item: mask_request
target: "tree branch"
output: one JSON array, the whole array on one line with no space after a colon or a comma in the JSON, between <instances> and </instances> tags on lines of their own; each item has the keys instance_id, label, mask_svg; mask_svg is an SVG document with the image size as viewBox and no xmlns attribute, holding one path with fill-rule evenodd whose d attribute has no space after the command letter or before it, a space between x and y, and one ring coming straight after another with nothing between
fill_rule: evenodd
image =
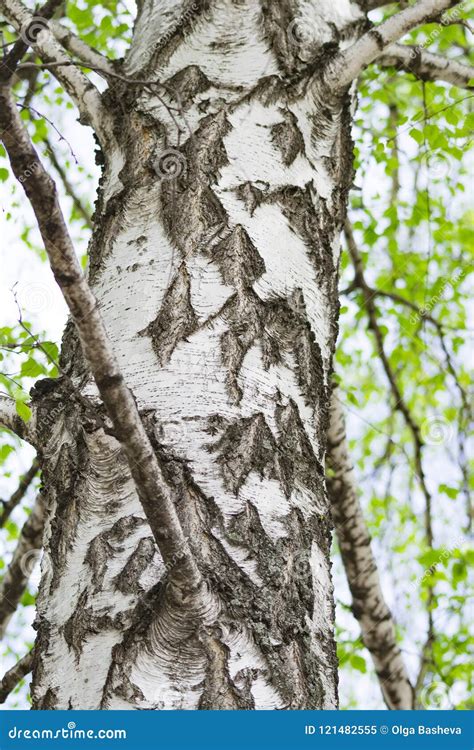
<instances>
[{"instance_id":1,"label":"tree branch","mask_svg":"<svg viewBox=\"0 0 474 750\"><path fill-rule=\"evenodd\" d=\"M16 412L15 401L8 396L0 395L0 426L10 430L19 437L29 442L32 440L32 430L31 423L25 423Z\"/></svg>"},{"instance_id":2,"label":"tree branch","mask_svg":"<svg viewBox=\"0 0 474 750\"><path fill-rule=\"evenodd\" d=\"M386 50L375 62L383 67L397 67L413 74L420 79L428 81L443 81L461 88L470 89L474 88L470 83L474 78L474 68L466 64L445 57L414 46L398 44L388 46Z\"/></svg>"},{"instance_id":3,"label":"tree branch","mask_svg":"<svg viewBox=\"0 0 474 750\"><path fill-rule=\"evenodd\" d=\"M419 426L415 420L400 390L397 379L386 354L384 336L378 322L378 316L373 294L365 279L362 260L354 238L350 223L347 219L344 226L344 233L349 251L354 267L356 283L362 294L368 317L368 325L375 338L378 353L394 398L394 406L403 416L413 438L416 473L425 501L424 526L426 543L428 548L433 549L432 508L432 498L425 477L422 457L424 444ZM427 591L428 639L434 640L434 628L432 606L434 595L433 587L428 584Z\"/></svg>"},{"instance_id":4,"label":"tree branch","mask_svg":"<svg viewBox=\"0 0 474 750\"><path fill-rule=\"evenodd\" d=\"M82 124L89 124L95 131L99 139L104 145L113 138L112 129L112 117L104 106L99 92L89 79L78 67L68 65L62 66L58 63L69 63L70 59L49 28L48 22L35 16L18 0L0 0L0 10L7 20L36 52L47 65L51 63L51 71L76 104L79 110Z\"/></svg>"},{"instance_id":5,"label":"tree branch","mask_svg":"<svg viewBox=\"0 0 474 750\"><path fill-rule=\"evenodd\" d=\"M423 440L419 426L415 420L401 392L394 372L385 351L385 343L383 334L378 322L378 316L372 291L365 279L361 257L355 241L350 223L346 221L344 228L344 232L350 255L354 265L355 279L358 287L361 291L368 317L369 328L374 335L378 352L395 401L394 406L403 416L408 427L412 434L415 451L415 462L417 474L426 502L426 527L427 543L429 547L433 547L433 536L431 520L431 495L427 486L422 463Z\"/></svg>"},{"instance_id":6,"label":"tree branch","mask_svg":"<svg viewBox=\"0 0 474 750\"><path fill-rule=\"evenodd\" d=\"M15 42L12 48L6 56L0 61L0 72L2 79L8 78L15 70L17 65L23 57L29 48L29 44L21 37L19 40ZM48 19L52 18L57 9L61 4L63 0L48 0L36 13L35 18Z\"/></svg>"},{"instance_id":7,"label":"tree branch","mask_svg":"<svg viewBox=\"0 0 474 750\"><path fill-rule=\"evenodd\" d=\"M0 704L4 704L8 697L18 684L32 669L34 657L34 650L32 649L16 663L16 665L6 672L0 683Z\"/></svg>"},{"instance_id":8,"label":"tree branch","mask_svg":"<svg viewBox=\"0 0 474 750\"><path fill-rule=\"evenodd\" d=\"M58 201L54 182L45 170L21 120L9 90L4 87L0 89L0 126L3 130L3 138L15 176L20 180L33 208L55 278L69 307L79 335L85 357L89 364L100 394L113 424L114 432L127 457L138 495L157 545L170 572L170 582L174 584L174 592L182 598L200 594L203 581L178 518L171 491L164 478L156 456L142 422L133 396L124 381L98 309L97 301L88 285L76 256ZM24 179L25 169L30 177Z\"/></svg>"},{"instance_id":9,"label":"tree branch","mask_svg":"<svg viewBox=\"0 0 474 750\"><path fill-rule=\"evenodd\" d=\"M26 587L28 580L38 556L38 552L42 546L45 515L42 496L38 495L36 502L21 531L19 540L10 564L2 580L0 588L0 640L4 637L7 625L17 607Z\"/></svg>"},{"instance_id":10,"label":"tree branch","mask_svg":"<svg viewBox=\"0 0 474 750\"><path fill-rule=\"evenodd\" d=\"M368 65L383 54L387 48L417 26L437 19L442 12L457 4L456 0L420 0L416 4L402 10L364 34L352 45L335 56L328 66L325 73L325 81L328 86L341 90L347 87L361 72Z\"/></svg>"},{"instance_id":11,"label":"tree branch","mask_svg":"<svg viewBox=\"0 0 474 750\"><path fill-rule=\"evenodd\" d=\"M54 149L49 139L46 137L44 140L47 150L48 157L59 176L62 182L65 192L71 199L76 209L83 219L88 229L92 230L92 219L89 212L76 193L75 190L68 177L66 171L61 164L57 157Z\"/></svg>"},{"instance_id":12,"label":"tree branch","mask_svg":"<svg viewBox=\"0 0 474 750\"><path fill-rule=\"evenodd\" d=\"M70 52L87 67L95 69L102 77L107 78L107 73L112 74L115 72L113 63L106 57L91 47L67 28L57 21L52 20L48 25L57 41L67 50Z\"/></svg>"},{"instance_id":13,"label":"tree branch","mask_svg":"<svg viewBox=\"0 0 474 750\"><path fill-rule=\"evenodd\" d=\"M20 503L37 474L39 470L39 462L37 458L35 458L26 473L21 478L17 488L7 501L2 501L3 508L0 517L0 528L4 526L16 506Z\"/></svg>"},{"instance_id":14,"label":"tree branch","mask_svg":"<svg viewBox=\"0 0 474 750\"><path fill-rule=\"evenodd\" d=\"M392 614L384 598L374 556L371 549L371 541L357 493L356 481L348 449L344 416L337 388L333 388L328 434L327 471L327 485L331 510L343 562L352 598L352 611L360 625L363 643L370 652L380 684L385 703L389 709L408 710L413 709L414 694L396 637L396 632Z\"/></svg>"}]
</instances>

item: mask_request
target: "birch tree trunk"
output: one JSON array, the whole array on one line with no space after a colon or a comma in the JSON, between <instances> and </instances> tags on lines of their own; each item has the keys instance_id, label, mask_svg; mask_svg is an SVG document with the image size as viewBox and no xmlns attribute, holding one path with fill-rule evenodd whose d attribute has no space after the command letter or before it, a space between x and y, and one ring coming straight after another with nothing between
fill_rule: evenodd
<instances>
[{"instance_id":1,"label":"birch tree trunk","mask_svg":"<svg viewBox=\"0 0 474 750\"><path fill-rule=\"evenodd\" d=\"M340 234L352 178L351 97L335 94L318 74L331 55L358 37L366 19L350 2L319 3L285 0L154 3L142 1L131 48L117 74L142 81L132 85L117 77L104 99L115 118L115 147L98 154L103 170L90 250L89 278L125 378L132 391L175 498L177 512L207 587L204 602L172 596L166 582L171 568L160 557L138 500L126 461L93 385L71 324L64 334L62 357L63 378L37 386L35 400L48 519L38 607L33 692L36 709L314 709L337 708L337 667L333 630L333 603L329 556L331 520L324 481L323 465L330 396L329 379L337 329L337 276Z\"/></svg>"}]
</instances>

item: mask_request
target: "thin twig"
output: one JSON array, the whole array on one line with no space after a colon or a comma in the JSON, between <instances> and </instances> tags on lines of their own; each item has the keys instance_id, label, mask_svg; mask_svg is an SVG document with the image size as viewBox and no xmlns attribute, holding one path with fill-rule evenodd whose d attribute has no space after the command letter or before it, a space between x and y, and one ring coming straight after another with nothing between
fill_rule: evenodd
<instances>
[{"instance_id":1,"label":"thin twig","mask_svg":"<svg viewBox=\"0 0 474 750\"><path fill-rule=\"evenodd\" d=\"M3 508L0 517L0 527L4 527L8 519L13 511L22 500L37 474L38 474L40 468L38 458L35 457L30 467L21 478L17 488L7 501L2 501Z\"/></svg>"}]
</instances>

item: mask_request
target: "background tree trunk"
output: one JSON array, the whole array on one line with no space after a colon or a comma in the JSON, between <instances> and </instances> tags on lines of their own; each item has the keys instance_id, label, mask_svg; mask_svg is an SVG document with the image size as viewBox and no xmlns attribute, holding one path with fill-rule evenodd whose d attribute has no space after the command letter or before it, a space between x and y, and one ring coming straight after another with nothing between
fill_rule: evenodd
<instances>
[{"instance_id":1,"label":"background tree trunk","mask_svg":"<svg viewBox=\"0 0 474 750\"><path fill-rule=\"evenodd\" d=\"M338 41L352 40L360 13L347 3L334 9L314 3L223 1L213 3L142 3L131 49L119 73L143 81L133 86L118 79L105 96L107 108L115 114L117 146L98 156L104 165L90 248L89 279L126 380L132 390L166 476L175 493L176 509L208 589L205 608L169 596L168 574L147 525L125 460L103 409L92 410L81 395L99 402L71 325L66 328L62 356L63 378L38 385L35 394L45 497L49 519L38 606L33 692L34 708L122 709L129 708L335 708L337 704L337 666L333 633L333 603L329 555L331 521L324 481L323 463L330 396L330 371L337 330L337 277L339 240L352 178L351 97L336 98L317 75Z\"/></svg>"}]
</instances>

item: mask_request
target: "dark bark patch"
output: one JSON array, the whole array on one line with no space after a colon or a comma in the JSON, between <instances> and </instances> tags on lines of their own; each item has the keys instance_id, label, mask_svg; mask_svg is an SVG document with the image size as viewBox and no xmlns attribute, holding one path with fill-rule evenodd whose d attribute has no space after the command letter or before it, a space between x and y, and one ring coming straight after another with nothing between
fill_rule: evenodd
<instances>
[{"instance_id":1,"label":"dark bark patch","mask_svg":"<svg viewBox=\"0 0 474 750\"><path fill-rule=\"evenodd\" d=\"M320 460L315 454L299 414L296 404L290 399L287 406L276 406L276 419L280 437L275 438L264 417L261 413L226 423L221 436L217 441L209 446L209 450L218 454L217 461L221 468L224 484L228 490L237 494L251 472L255 472L262 478L276 478L280 480L286 496L290 497L291 493L298 485L309 489L320 500L325 497L324 484L324 470ZM215 435L216 426L213 421L209 430Z\"/></svg>"},{"instance_id":2,"label":"dark bark patch","mask_svg":"<svg viewBox=\"0 0 474 750\"><path fill-rule=\"evenodd\" d=\"M166 86L172 93L176 92L179 97L179 103L185 110L189 108L197 95L207 90L210 86L210 81L203 72L197 65L190 65L185 68L177 72L176 74L166 81Z\"/></svg>"},{"instance_id":3,"label":"dark bark patch","mask_svg":"<svg viewBox=\"0 0 474 750\"><path fill-rule=\"evenodd\" d=\"M195 182L186 188L178 179L176 183L172 181L163 181L161 194L163 217L166 229L173 243L180 251L183 257L192 256L206 247L210 239L227 224L227 215L222 205L210 187Z\"/></svg>"},{"instance_id":4,"label":"dark bark patch","mask_svg":"<svg viewBox=\"0 0 474 750\"><path fill-rule=\"evenodd\" d=\"M281 297L265 302L250 288L246 288L230 298L222 309L221 314L228 323L230 329L222 335L221 342L222 357L228 371L227 382L229 392L235 403L239 403L242 393L238 381L238 377L245 355L258 340L262 343L263 363L266 369L281 361L284 352L292 352L296 360L299 385L307 403L316 411L324 406L326 396L325 385L325 371L321 351L308 322L304 300L301 290L296 290L288 300Z\"/></svg>"},{"instance_id":5,"label":"dark bark patch","mask_svg":"<svg viewBox=\"0 0 474 750\"><path fill-rule=\"evenodd\" d=\"M300 417L296 404L291 399L287 406L276 406L276 418L279 431L279 449L278 456L279 474L285 493L289 497L293 489L298 485L308 488L320 499L324 497L324 470L320 460L316 457Z\"/></svg>"},{"instance_id":6,"label":"dark bark patch","mask_svg":"<svg viewBox=\"0 0 474 750\"><path fill-rule=\"evenodd\" d=\"M287 166L291 165L298 155L304 153L304 140L298 126L297 119L291 111L287 110L282 110L284 120L280 123L275 124L271 129L272 139L274 143L280 151L282 155L283 163Z\"/></svg>"},{"instance_id":7,"label":"dark bark patch","mask_svg":"<svg viewBox=\"0 0 474 750\"><path fill-rule=\"evenodd\" d=\"M145 537L140 540L121 572L115 577L114 582L115 588L124 594L134 594L139 593L142 589L139 582L140 577L152 561L156 551L156 546L153 537Z\"/></svg>"},{"instance_id":8,"label":"dark bark patch","mask_svg":"<svg viewBox=\"0 0 474 750\"><path fill-rule=\"evenodd\" d=\"M252 217L256 209L261 203L264 195L263 191L256 187L250 182L245 182L238 186L235 190L237 197L244 202L245 206Z\"/></svg>"},{"instance_id":9,"label":"dark bark patch","mask_svg":"<svg viewBox=\"0 0 474 750\"><path fill-rule=\"evenodd\" d=\"M258 251L246 231L240 224L232 230L231 234L213 248L210 253L212 258L218 265L224 282L235 287L250 287L265 271L265 265Z\"/></svg>"},{"instance_id":10,"label":"dark bark patch","mask_svg":"<svg viewBox=\"0 0 474 750\"><path fill-rule=\"evenodd\" d=\"M113 619L104 611L100 614L94 611L92 607L88 606L88 596L87 589L84 589L80 596L75 610L63 627L64 638L69 648L74 651L76 662L79 662L87 636L93 634L97 634L102 631L116 626Z\"/></svg>"},{"instance_id":11,"label":"dark bark patch","mask_svg":"<svg viewBox=\"0 0 474 750\"><path fill-rule=\"evenodd\" d=\"M136 516L125 516L117 521L109 530L102 532L91 541L84 561L91 567L92 575L92 582L96 591L100 590L103 582L106 571L111 559L114 555L123 551L123 542L141 526L146 523L145 519L140 518Z\"/></svg>"},{"instance_id":12,"label":"dark bark patch","mask_svg":"<svg viewBox=\"0 0 474 750\"><path fill-rule=\"evenodd\" d=\"M229 648L220 640L218 627L214 632L206 631L200 639L207 657L207 667L203 690L198 707L201 710L246 710L254 708L254 702L251 694L240 691L230 677L228 666L229 654Z\"/></svg>"},{"instance_id":13,"label":"dark bark patch","mask_svg":"<svg viewBox=\"0 0 474 750\"><path fill-rule=\"evenodd\" d=\"M252 470L256 472L262 477L266 476L271 477L276 475L275 468L275 455L276 447L274 438L262 414L257 413L250 417L239 420L229 425L218 442L210 447L210 451L219 453L217 460L221 468L225 486L232 492L236 494Z\"/></svg>"},{"instance_id":14,"label":"dark bark patch","mask_svg":"<svg viewBox=\"0 0 474 750\"><path fill-rule=\"evenodd\" d=\"M166 293L156 319L143 330L139 335L147 335L151 337L153 348L161 366L165 366L169 361L176 347L180 341L184 340L198 328L198 320L191 302L191 288L190 279L185 264L182 263L175 278Z\"/></svg>"}]
</instances>

